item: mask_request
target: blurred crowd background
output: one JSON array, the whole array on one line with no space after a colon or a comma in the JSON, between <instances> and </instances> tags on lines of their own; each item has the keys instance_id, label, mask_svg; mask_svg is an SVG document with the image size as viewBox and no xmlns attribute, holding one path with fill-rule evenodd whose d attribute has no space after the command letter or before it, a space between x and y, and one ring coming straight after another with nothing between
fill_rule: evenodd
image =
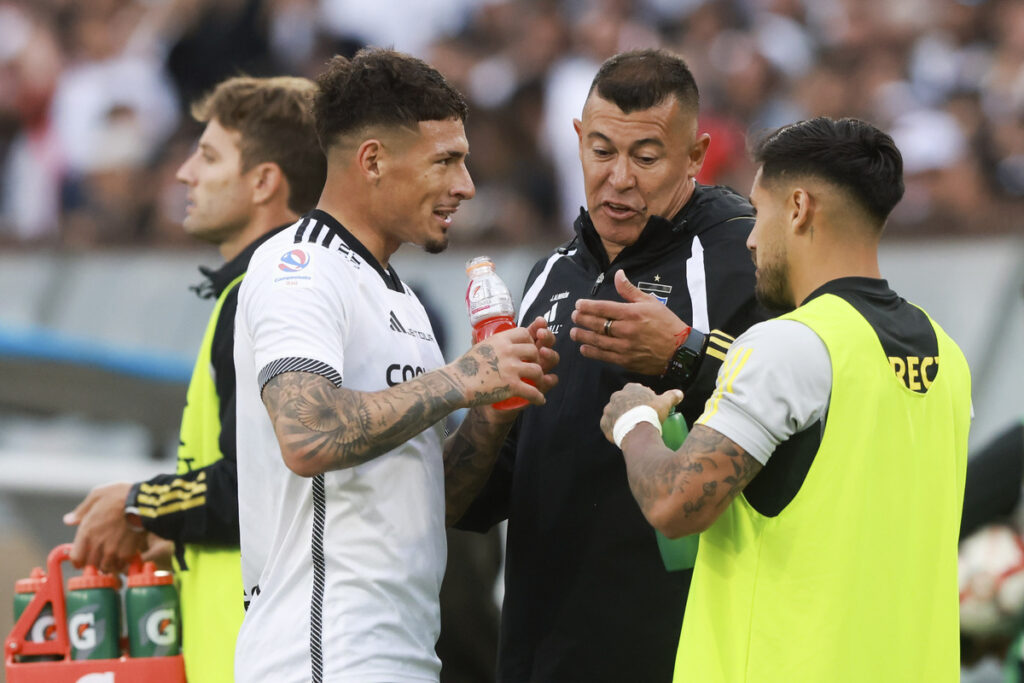
<instances>
[{"instance_id":1,"label":"blurred crowd background","mask_svg":"<svg viewBox=\"0 0 1024 683\"><path fill-rule=\"evenodd\" d=\"M185 285L196 280L197 244L181 230L187 191L174 177L202 130L188 115L189 104L228 76L289 74L315 77L332 54L352 55L363 45L391 46L421 57L440 69L465 94L472 108L467 126L476 198L459 209L449 254L401 263L403 277L428 291L459 350L469 337L463 302L465 259L483 251L501 257L503 275L515 290L546 248L567 240L584 195L573 119L579 116L591 81L601 61L622 50L657 46L674 50L688 60L702 92L700 127L713 138L700 181L729 185L746 195L754 173L747 156L748 141L780 125L819 115L863 117L893 134L905 158L907 193L889 223L882 268L899 292L926 307L962 345L972 365L975 412L972 441L979 444L1019 415L1024 341L1024 221L1018 218L1024 206L1024 0L0 0L0 293L0 402L0 610L10 602L10 587L57 542L71 540L59 519L95 484L117 479L143 479L172 465L184 389L210 304L187 295ZM0 636L10 629L9 612L0 611Z\"/></svg>"},{"instance_id":2,"label":"blurred crowd background","mask_svg":"<svg viewBox=\"0 0 1024 683\"><path fill-rule=\"evenodd\" d=\"M890 234L905 236L1012 233L1024 194L1024 1L1005 0L387 0L0 0L0 246L193 246L180 229L186 194L174 175L201 130L187 115L188 104L223 78L240 73L316 75L331 54L352 54L363 45L390 45L428 60L456 84L470 102L471 169L479 195L461 211L454 243L516 245L561 242L584 197L572 119L578 116L597 65L611 54L630 48L662 46L682 54L692 67L702 93L701 126L713 139L701 180L748 191L752 173L746 154L750 135L814 115L861 116L892 133L905 156L908 190L889 225Z\"/></svg>"}]
</instances>

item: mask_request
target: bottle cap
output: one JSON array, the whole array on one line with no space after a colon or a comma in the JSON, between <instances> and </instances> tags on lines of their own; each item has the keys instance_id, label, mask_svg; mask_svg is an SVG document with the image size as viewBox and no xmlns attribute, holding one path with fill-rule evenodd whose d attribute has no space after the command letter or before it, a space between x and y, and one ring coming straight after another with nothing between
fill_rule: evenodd
<instances>
[{"instance_id":1,"label":"bottle cap","mask_svg":"<svg viewBox=\"0 0 1024 683\"><path fill-rule=\"evenodd\" d=\"M170 572L158 570L153 562L145 562L141 571L129 574L127 580L127 585L129 588L150 586L167 585L173 584L173 576Z\"/></svg>"},{"instance_id":2,"label":"bottle cap","mask_svg":"<svg viewBox=\"0 0 1024 683\"><path fill-rule=\"evenodd\" d=\"M487 256L479 256L469 260L466 265L466 270L467 274L479 268L488 267L492 269L494 268L494 262Z\"/></svg>"},{"instance_id":3,"label":"bottle cap","mask_svg":"<svg viewBox=\"0 0 1024 683\"><path fill-rule=\"evenodd\" d=\"M96 589L97 588L111 588L116 589L120 587L120 581L116 575L99 572L94 566L87 565L80 576L69 579L68 584L68 590Z\"/></svg>"},{"instance_id":4,"label":"bottle cap","mask_svg":"<svg viewBox=\"0 0 1024 683\"><path fill-rule=\"evenodd\" d=\"M30 577L17 580L15 583L15 593L21 594L26 593L34 593L39 591L45 583L46 577L45 573L41 567L36 567L31 570Z\"/></svg>"}]
</instances>

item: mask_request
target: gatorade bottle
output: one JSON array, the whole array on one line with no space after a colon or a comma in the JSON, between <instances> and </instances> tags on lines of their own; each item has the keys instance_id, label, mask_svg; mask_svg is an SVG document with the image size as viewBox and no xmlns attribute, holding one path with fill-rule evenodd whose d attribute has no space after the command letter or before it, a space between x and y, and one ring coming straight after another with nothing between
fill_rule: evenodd
<instances>
[{"instance_id":1,"label":"gatorade bottle","mask_svg":"<svg viewBox=\"0 0 1024 683\"><path fill-rule=\"evenodd\" d=\"M129 651L132 658L143 657L171 656L180 654L180 615L177 592L173 584L173 577L169 572L156 570L154 563L146 561L140 571L128 574L126 596L126 617L128 624Z\"/></svg>"},{"instance_id":2,"label":"gatorade bottle","mask_svg":"<svg viewBox=\"0 0 1024 683\"><path fill-rule=\"evenodd\" d=\"M473 329L473 342L477 343L496 333L516 327L514 320L515 313L511 295L506 285L496 273L491 258L484 256L480 256L467 261L466 272L470 280L466 296L466 300L470 323ZM501 410L515 409L527 405L528 401L519 397L511 397L491 405L496 409Z\"/></svg>"},{"instance_id":3,"label":"gatorade bottle","mask_svg":"<svg viewBox=\"0 0 1024 683\"><path fill-rule=\"evenodd\" d=\"M66 601L69 638L71 642L71 659L78 660L112 659L120 656L120 608L118 590L120 583L116 576L98 572L95 567L87 565L80 576L69 579Z\"/></svg>"},{"instance_id":4,"label":"gatorade bottle","mask_svg":"<svg viewBox=\"0 0 1024 683\"><path fill-rule=\"evenodd\" d=\"M34 596L43 586L46 576L42 568L36 567L31 571L30 576L16 581L13 607L14 621L18 620ZM57 636L57 630L52 611L52 605L48 603L43 608L27 634L27 640L31 642L42 642L55 640ZM42 655L38 656L19 656L19 661L27 662L42 661L53 661L63 659L57 655Z\"/></svg>"},{"instance_id":5,"label":"gatorade bottle","mask_svg":"<svg viewBox=\"0 0 1024 683\"><path fill-rule=\"evenodd\" d=\"M659 549L666 569L670 571L676 571L694 567L698 546L699 534L695 534L676 539L669 539L655 529ZM683 415L673 410L662 424L662 435L663 443L670 449L677 450L684 442L688 434L688 429Z\"/></svg>"}]
</instances>

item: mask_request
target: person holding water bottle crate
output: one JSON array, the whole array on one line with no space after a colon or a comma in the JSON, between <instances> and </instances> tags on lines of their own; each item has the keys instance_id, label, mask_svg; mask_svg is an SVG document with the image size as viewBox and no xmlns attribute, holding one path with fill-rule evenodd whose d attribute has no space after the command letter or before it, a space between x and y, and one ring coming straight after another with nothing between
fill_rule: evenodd
<instances>
[{"instance_id":1,"label":"person holding water bottle crate","mask_svg":"<svg viewBox=\"0 0 1024 683\"><path fill-rule=\"evenodd\" d=\"M556 380L550 370L558 361L545 320L494 334L446 366L422 305L388 262L394 252L407 241L435 254L446 248L448 230L461 203L474 197L474 185L466 168L465 101L436 70L417 59L388 49L365 49L349 60L336 56L319 78L314 110L318 135L328 161L327 180L317 208L256 251L239 295L235 357L238 381L239 503L243 579L248 603L236 650L235 671L237 680L391 682L437 680L441 666L434 649L439 631L438 592L445 569L445 522L458 518L486 476L516 412L495 410L488 405L515 396L539 406ZM442 443L443 418L459 408L471 408L458 430Z\"/></svg>"},{"instance_id":2,"label":"person holding water bottle crate","mask_svg":"<svg viewBox=\"0 0 1024 683\"><path fill-rule=\"evenodd\" d=\"M76 566L93 565L104 571L122 571L136 553L146 550L149 534L175 543L174 564L180 589L185 667L190 683L231 683L235 640L243 615L240 569L235 417L236 393L233 352L234 324L239 284L258 245L314 207L326 173L326 160L317 143L311 108L315 84L308 79L235 77L225 80L193 104L192 114L206 126L194 150L178 170L177 179L187 186L188 207L183 226L187 233L217 246L225 262L217 269L200 268L205 281L194 289L199 297L215 301L197 357L182 416L176 472L157 475L146 482L116 482L96 487L64 520L77 528L70 558Z\"/></svg>"}]
</instances>

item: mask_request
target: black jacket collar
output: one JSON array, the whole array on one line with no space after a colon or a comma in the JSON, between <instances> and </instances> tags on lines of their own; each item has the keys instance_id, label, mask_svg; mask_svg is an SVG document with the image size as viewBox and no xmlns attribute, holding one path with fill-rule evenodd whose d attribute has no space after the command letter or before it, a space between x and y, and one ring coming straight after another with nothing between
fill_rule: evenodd
<instances>
[{"instance_id":1,"label":"black jacket collar","mask_svg":"<svg viewBox=\"0 0 1024 683\"><path fill-rule=\"evenodd\" d=\"M199 266L198 270L207 280L190 288L201 298L217 298L234 279L246 272L252 256L256 249L271 237L293 223L289 223L273 229L262 235L248 245L236 256L216 270L205 266Z\"/></svg>"},{"instance_id":2,"label":"black jacket collar","mask_svg":"<svg viewBox=\"0 0 1024 683\"><path fill-rule=\"evenodd\" d=\"M622 250L616 259L618 261L639 253L647 254L660 252L680 243L678 239L679 234L698 235L726 221L741 218L753 220L753 209L746 200L727 188L719 186L708 186L695 183L694 191L684 207L670 220L657 215L651 216L636 242ZM576 239L599 267L602 272L610 266L606 251L587 211L581 208L580 215L574 223Z\"/></svg>"}]
</instances>

